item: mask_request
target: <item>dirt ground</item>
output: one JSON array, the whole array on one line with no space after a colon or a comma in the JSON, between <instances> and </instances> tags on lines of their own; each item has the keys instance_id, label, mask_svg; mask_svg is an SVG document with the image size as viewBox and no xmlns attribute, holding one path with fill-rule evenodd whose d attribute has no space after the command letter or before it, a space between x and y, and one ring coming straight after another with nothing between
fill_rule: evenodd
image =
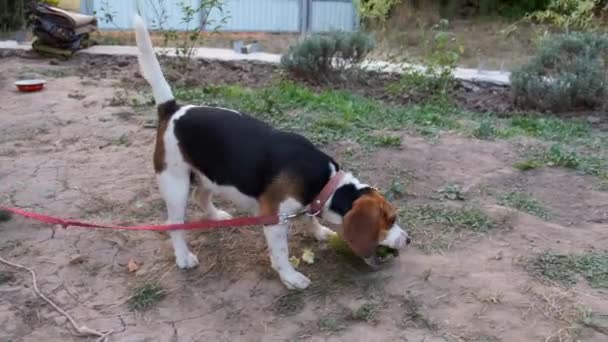
<instances>
[{"instance_id":1,"label":"dirt ground","mask_svg":"<svg viewBox=\"0 0 608 342\"><path fill-rule=\"evenodd\" d=\"M454 182L488 214L502 224L489 234L454 236L446 250L430 252L417 246L426 237L410 226L415 244L380 272L371 273L356 263L344 260L323 243L316 243L296 228L291 235L291 253L300 256L304 247L313 248L318 259L313 265L301 264L298 268L312 279L313 287L301 292L288 292L270 268L260 227L190 234L190 243L202 264L192 271L181 271L175 267L170 243L165 235L149 232L129 232L71 229L52 231L50 227L17 217L0 224L0 256L35 269L41 289L81 323L101 331L113 330L111 341L575 341L607 341L606 332L577 323L583 310L608 314L608 294L581 281L569 289L539 280L526 269L526 260L546 250L566 253L608 249L608 192L597 192L593 178L562 169L543 169L522 173L511 166L518 160L517 147L506 141L483 141L447 134L434 141L404 134L402 149L381 149L370 154L346 142L322 147L351 168L367 182L388 190L395 180L408 184L398 203L404 207L433 202L438 190ZM116 102L116 93L130 73L98 63L87 68L67 70L66 64L52 65L46 60L6 57L0 59L0 203L87 221L128 224L162 223L166 214L156 186L151 159L155 132L142 124L156 115L151 108L133 109L127 101ZM0 341L84 341L88 338L74 336L66 320L35 296L28 274L0 264ZM554 214L547 221L497 204L489 193L516 187L526 188ZM144 312L132 311L128 304L134 288L152 280L162 283L164 298ZM26 74L46 77L46 90L25 95L15 91L12 81ZM244 84L249 81L213 65L204 82L216 82L227 79ZM129 259L141 265L134 273L127 270ZM264 74L264 66L247 66L253 73ZM241 214L227 203L219 203L234 214ZM197 219L198 211L190 207L189 219ZM132 87L142 82L132 79Z\"/></svg>"}]
</instances>

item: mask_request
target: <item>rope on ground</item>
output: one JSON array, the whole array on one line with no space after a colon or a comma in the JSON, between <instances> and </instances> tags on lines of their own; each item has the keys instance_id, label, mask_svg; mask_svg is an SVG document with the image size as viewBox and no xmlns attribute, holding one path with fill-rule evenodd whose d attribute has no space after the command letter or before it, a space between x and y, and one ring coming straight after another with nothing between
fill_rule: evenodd
<instances>
[{"instance_id":1,"label":"rope on ground","mask_svg":"<svg viewBox=\"0 0 608 342\"><path fill-rule=\"evenodd\" d=\"M1 257L0 258L0 262L13 267L28 271L32 277L33 287L36 294L54 308L55 310L68 319L74 329L79 335L84 336L98 336L97 342L106 342L108 337L113 331L111 330L105 333L100 332L96 330L89 328L86 326L79 326L75 320L64 310L57 305L43 294L41 292L38 287L37 282L37 277L35 271L25 266L16 263L10 262Z\"/></svg>"}]
</instances>

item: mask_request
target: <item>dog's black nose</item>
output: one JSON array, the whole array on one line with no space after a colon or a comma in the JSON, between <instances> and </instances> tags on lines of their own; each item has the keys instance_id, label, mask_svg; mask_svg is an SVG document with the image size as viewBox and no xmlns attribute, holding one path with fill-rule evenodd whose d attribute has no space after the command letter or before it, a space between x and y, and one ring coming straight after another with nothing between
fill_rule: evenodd
<instances>
[{"instance_id":1,"label":"dog's black nose","mask_svg":"<svg viewBox=\"0 0 608 342\"><path fill-rule=\"evenodd\" d=\"M407 237L406 240L406 245L408 245L412 242L411 241L410 237Z\"/></svg>"}]
</instances>

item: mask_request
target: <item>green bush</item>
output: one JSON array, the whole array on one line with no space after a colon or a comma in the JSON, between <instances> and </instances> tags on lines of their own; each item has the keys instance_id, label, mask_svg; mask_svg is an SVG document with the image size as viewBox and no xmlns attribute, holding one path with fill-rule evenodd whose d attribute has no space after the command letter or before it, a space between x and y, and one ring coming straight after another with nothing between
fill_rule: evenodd
<instances>
[{"instance_id":1,"label":"green bush","mask_svg":"<svg viewBox=\"0 0 608 342\"><path fill-rule=\"evenodd\" d=\"M604 104L608 89L608 82L606 64L608 53L608 36L594 33L572 33L550 36L541 42L538 53L528 64L522 66L513 72L511 79L516 102L522 107L541 110L548 110L556 112L583 109L594 109Z\"/></svg>"},{"instance_id":2,"label":"green bush","mask_svg":"<svg viewBox=\"0 0 608 342\"><path fill-rule=\"evenodd\" d=\"M29 25L31 20L29 17L30 15L30 10L36 2L47 4L51 6L57 6L59 2L58 0L40 0L36 1L30 0L0 0L0 31L5 32L23 29L24 27Z\"/></svg>"},{"instance_id":3,"label":"green bush","mask_svg":"<svg viewBox=\"0 0 608 342\"><path fill-rule=\"evenodd\" d=\"M550 0L545 9L532 12L527 17L537 22L549 24L565 30L567 32L572 29L581 30L588 30L594 28L594 15L597 10L601 11L604 7L599 7L604 2L599 0Z\"/></svg>"},{"instance_id":4,"label":"green bush","mask_svg":"<svg viewBox=\"0 0 608 342\"><path fill-rule=\"evenodd\" d=\"M384 25L389 17L391 12L402 0L358 0L356 3L360 19L363 22L370 23L377 23L381 25Z\"/></svg>"},{"instance_id":5,"label":"green bush","mask_svg":"<svg viewBox=\"0 0 608 342\"><path fill-rule=\"evenodd\" d=\"M370 36L362 32L332 32L328 34L315 34L305 39L296 45L290 46L288 51L281 59L281 63L284 68L298 77L317 80L328 80L338 76L345 76L344 72L357 70L357 67L374 47L374 42Z\"/></svg>"}]
</instances>

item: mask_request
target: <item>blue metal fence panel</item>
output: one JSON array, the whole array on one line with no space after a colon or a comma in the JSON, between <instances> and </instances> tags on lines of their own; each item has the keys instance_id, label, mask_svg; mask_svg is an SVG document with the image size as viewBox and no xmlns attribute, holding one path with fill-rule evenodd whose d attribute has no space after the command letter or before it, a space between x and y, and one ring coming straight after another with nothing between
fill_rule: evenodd
<instances>
[{"instance_id":1,"label":"blue metal fence panel","mask_svg":"<svg viewBox=\"0 0 608 342\"><path fill-rule=\"evenodd\" d=\"M183 12L180 3L195 9L200 6L200 0L182 0L178 1L168 0L139 0L137 5L138 11L146 21L151 28L159 28L159 20L165 21L161 25L165 29L171 29L181 31L198 27L201 25L201 18L200 14L196 14L188 24L183 21Z\"/></svg>"},{"instance_id":2,"label":"blue metal fence panel","mask_svg":"<svg viewBox=\"0 0 608 342\"><path fill-rule=\"evenodd\" d=\"M309 29L314 32L320 32L332 30L342 30L351 31L357 28L356 19L356 10L352 0L226 0L222 12L215 10L208 14L209 23L205 29L211 30L219 23L221 18L225 16L227 20L219 29L225 31L278 32L299 32L302 28L303 24L308 23ZM103 30L122 29L128 30L132 28L132 17L136 11L140 13L150 28L158 28L158 21L162 15L161 8L165 9L163 28L168 29L183 30L187 28L182 21L182 12L178 1L168 0L83 0L81 6L84 12L90 14L96 13L98 17L103 18L106 13L112 14L113 22L107 23L102 20L98 22L99 28ZM197 7L201 0L184 0L193 7ZM202 16L196 16L191 25L200 25ZM308 6L309 13L305 11L301 13L303 6Z\"/></svg>"},{"instance_id":3,"label":"blue metal fence panel","mask_svg":"<svg viewBox=\"0 0 608 342\"><path fill-rule=\"evenodd\" d=\"M356 10L353 1L329 0L312 0L311 17L311 26L310 28L312 32L325 32L334 30L351 31L356 30Z\"/></svg>"},{"instance_id":4,"label":"blue metal fence panel","mask_svg":"<svg viewBox=\"0 0 608 342\"><path fill-rule=\"evenodd\" d=\"M299 31L300 21L299 17L300 5L300 0L227 0L223 7L224 14L227 18L226 22L220 29L220 31L255 31L290 32L295 32ZM209 20L217 24L221 18L221 13L215 9L209 15ZM214 25L212 24L207 26L210 30Z\"/></svg>"},{"instance_id":5,"label":"blue metal fence panel","mask_svg":"<svg viewBox=\"0 0 608 342\"><path fill-rule=\"evenodd\" d=\"M158 28L161 21L164 29L185 30L187 25L182 21L182 11L178 1L162 0L126 0L109 0L101 1L93 0L92 9L98 17L103 18L106 13L111 14L113 18L112 22L106 22L103 20L98 20L99 29L131 29L133 25L132 20L134 13L138 12L146 22L148 27L153 28ZM200 4L200 0L182 0L183 3L195 8ZM196 15L191 22L189 26L196 26L200 25L200 16Z\"/></svg>"}]
</instances>

